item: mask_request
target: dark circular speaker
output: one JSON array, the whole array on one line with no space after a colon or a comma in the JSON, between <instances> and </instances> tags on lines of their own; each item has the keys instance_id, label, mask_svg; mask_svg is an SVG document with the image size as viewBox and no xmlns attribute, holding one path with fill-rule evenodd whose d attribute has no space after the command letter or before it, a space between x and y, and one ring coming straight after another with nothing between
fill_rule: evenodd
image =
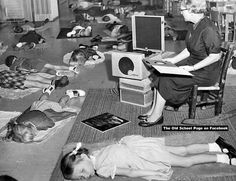
<instances>
[{"instance_id":1,"label":"dark circular speaker","mask_svg":"<svg viewBox=\"0 0 236 181\"><path fill-rule=\"evenodd\" d=\"M236 57L233 57L232 59L231 66L233 69L236 69Z\"/></svg>"},{"instance_id":2,"label":"dark circular speaker","mask_svg":"<svg viewBox=\"0 0 236 181\"><path fill-rule=\"evenodd\" d=\"M134 71L134 65L131 59L127 57L123 57L119 60L118 67L119 65L119 69L123 74L128 75L128 72L131 71L129 70Z\"/></svg>"}]
</instances>

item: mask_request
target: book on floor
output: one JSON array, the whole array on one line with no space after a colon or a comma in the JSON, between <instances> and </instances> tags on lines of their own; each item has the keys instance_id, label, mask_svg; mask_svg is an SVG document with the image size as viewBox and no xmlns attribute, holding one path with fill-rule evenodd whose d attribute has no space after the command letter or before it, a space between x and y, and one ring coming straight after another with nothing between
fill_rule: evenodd
<instances>
[{"instance_id":1,"label":"book on floor","mask_svg":"<svg viewBox=\"0 0 236 181\"><path fill-rule=\"evenodd\" d=\"M170 62L154 59L144 59L143 61L145 65L151 66L159 72L163 74L169 74L180 75L189 76L193 76L193 74L192 74L188 71L175 65Z\"/></svg>"},{"instance_id":2,"label":"book on floor","mask_svg":"<svg viewBox=\"0 0 236 181\"><path fill-rule=\"evenodd\" d=\"M122 118L110 113L107 112L87 119L82 121L82 123L83 123L102 132L104 132L111 129L116 128L129 122L128 120Z\"/></svg>"}]
</instances>

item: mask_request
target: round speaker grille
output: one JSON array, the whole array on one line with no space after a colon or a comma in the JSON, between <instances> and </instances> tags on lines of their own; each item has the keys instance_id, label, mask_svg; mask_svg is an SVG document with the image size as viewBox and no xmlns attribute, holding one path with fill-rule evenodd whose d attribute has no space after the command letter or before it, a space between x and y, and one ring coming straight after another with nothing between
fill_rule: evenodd
<instances>
[{"instance_id":1,"label":"round speaker grille","mask_svg":"<svg viewBox=\"0 0 236 181\"><path fill-rule=\"evenodd\" d=\"M134 71L134 66L133 62L130 58L126 57L122 57L119 61L118 65L119 67L119 69L123 74L128 75L128 72L131 71L129 70Z\"/></svg>"},{"instance_id":2,"label":"round speaker grille","mask_svg":"<svg viewBox=\"0 0 236 181\"><path fill-rule=\"evenodd\" d=\"M232 60L231 65L233 69L236 69L236 57L233 57Z\"/></svg>"}]
</instances>

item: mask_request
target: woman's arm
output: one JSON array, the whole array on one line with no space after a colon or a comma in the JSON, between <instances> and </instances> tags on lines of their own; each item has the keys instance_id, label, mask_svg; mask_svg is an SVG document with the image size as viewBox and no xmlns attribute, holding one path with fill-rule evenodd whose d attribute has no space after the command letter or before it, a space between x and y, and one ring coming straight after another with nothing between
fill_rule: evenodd
<instances>
[{"instance_id":1,"label":"woman's arm","mask_svg":"<svg viewBox=\"0 0 236 181\"><path fill-rule=\"evenodd\" d=\"M190 56L190 54L188 50L187 49L186 47L185 49L175 56L171 58L167 58L162 60L164 61L168 61L174 64L175 64L185 59Z\"/></svg>"},{"instance_id":2,"label":"woman's arm","mask_svg":"<svg viewBox=\"0 0 236 181\"><path fill-rule=\"evenodd\" d=\"M194 71L200 69L209 65L218 61L219 59L220 61L221 53L217 53L219 54L211 54L207 57L201 61L192 66L181 66L179 67L183 68L188 71Z\"/></svg>"},{"instance_id":3,"label":"woman's arm","mask_svg":"<svg viewBox=\"0 0 236 181\"><path fill-rule=\"evenodd\" d=\"M118 175L130 177L142 177L153 176L157 174L157 171L149 170L134 169L122 168L118 167L117 169L116 167L116 175Z\"/></svg>"}]
</instances>

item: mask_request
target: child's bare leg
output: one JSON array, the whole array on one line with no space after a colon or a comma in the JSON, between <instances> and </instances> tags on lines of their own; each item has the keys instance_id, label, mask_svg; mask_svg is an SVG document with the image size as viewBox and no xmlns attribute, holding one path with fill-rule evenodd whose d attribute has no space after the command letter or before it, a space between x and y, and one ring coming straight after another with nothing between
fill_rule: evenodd
<instances>
[{"instance_id":1,"label":"child's bare leg","mask_svg":"<svg viewBox=\"0 0 236 181\"><path fill-rule=\"evenodd\" d=\"M29 80L25 80L24 85L25 87L32 88L43 88L41 89L45 88L49 88L48 87L50 84L40 82L34 81L36 80L33 81Z\"/></svg>"},{"instance_id":2,"label":"child's bare leg","mask_svg":"<svg viewBox=\"0 0 236 181\"><path fill-rule=\"evenodd\" d=\"M236 158L231 158L231 161L227 154L199 154L191 156L181 156L170 153L169 158L169 159L171 166L189 167L193 166L192 165L208 163L220 163L236 165Z\"/></svg>"},{"instance_id":3,"label":"child's bare leg","mask_svg":"<svg viewBox=\"0 0 236 181\"><path fill-rule=\"evenodd\" d=\"M62 66L64 65L58 66L60 65L45 64L44 67L49 69L60 70L69 70L69 67L67 66Z\"/></svg>"},{"instance_id":4,"label":"child's bare leg","mask_svg":"<svg viewBox=\"0 0 236 181\"><path fill-rule=\"evenodd\" d=\"M26 79L27 80L31 82L36 82L36 81L43 84L47 84L49 87L50 83L51 85L52 79L47 78L43 77L39 76L41 75L35 74L31 74L27 76Z\"/></svg>"},{"instance_id":5,"label":"child's bare leg","mask_svg":"<svg viewBox=\"0 0 236 181\"><path fill-rule=\"evenodd\" d=\"M171 166L189 167L196 164L211 163L216 163L217 161L217 155L215 154L201 154L190 156L180 156L172 154L171 154L170 158L170 162Z\"/></svg>"},{"instance_id":6,"label":"child's bare leg","mask_svg":"<svg viewBox=\"0 0 236 181\"><path fill-rule=\"evenodd\" d=\"M200 153L209 152L209 145L207 144L191 144L193 145L183 146L179 146L175 147L171 146L166 146L166 149L170 152L177 155L181 155L183 156L189 154L196 154Z\"/></svg>"},{"instance_id":7,"label":"child's bare leg","mask_svg":"<svg viewBox=\"0 0 236 181\"><path fill-rule=\"evenodd\" d=\"M53 75L46 73L41 72L36 74L39 75L41 77L49 79L52 79L56 76L54 75Z\"/></svg>"}]
</instances>

